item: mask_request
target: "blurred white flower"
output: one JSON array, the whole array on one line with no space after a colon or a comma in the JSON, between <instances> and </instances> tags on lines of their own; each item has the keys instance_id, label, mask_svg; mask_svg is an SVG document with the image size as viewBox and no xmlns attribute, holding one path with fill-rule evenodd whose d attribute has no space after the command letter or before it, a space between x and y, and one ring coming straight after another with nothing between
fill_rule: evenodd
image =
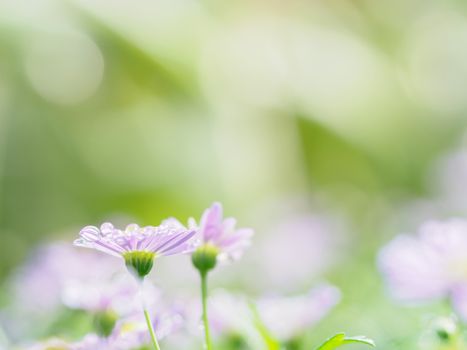
<instances>
[{"instance_id":1,"label":"blurred white flower","mask_svg":"<svg viewBox=\"0 0 467 350\"><path fill-rule=\"evenodd\" d=\"M341 295L339 290L332 286L326 285L322 285L311 290L309 293L301 295L288 297L281 296L277 297L266 297L257 301L257 310L261 320L273 336L283 341L287 341L293 339L312 327L327 314L340 301Z\"/></svg>"},{"instance_id":2,"label":"blurred white flower","mask_svg":"<svg viewBox=\"0 0 467 350\"><path fill-rule=\"evenodd\" d=\"M124 316L141 311L141 300L135 296L142 292L146 306L150 306L160 300L161 291L148 281L144 283L143 291L141 291L141 287L132 277L127 274L123 274L95 282L91 284L85 281L75 280L71 280L66 283L63 289L62 296L63 302L68 308L85 310L91 312L100 312L111 311L115 312L120 316Z\"/></svg>"}]
</instances>

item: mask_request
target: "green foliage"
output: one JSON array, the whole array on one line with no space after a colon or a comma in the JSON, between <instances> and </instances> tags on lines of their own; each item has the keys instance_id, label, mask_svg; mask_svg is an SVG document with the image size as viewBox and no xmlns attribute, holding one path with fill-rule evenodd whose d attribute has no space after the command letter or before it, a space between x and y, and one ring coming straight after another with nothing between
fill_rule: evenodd
<instances>
[{"instance_id":1,"label":"green foliage","mask_svg":"<svg viewBox=\"0 0 467 350\"><path fill-rule=\"evenodd\" d=\"M343 345L355 343L365 344L374 347L375 345L374 341L364 336L346 337L344 333L338 333L325 341L325 342L315 350L332 350L337 348Z\"/></svg>"},{"instance_id":2,"label":"green foliage","mask_svg":"<svg viewBox=\"0 0 467 350\"><path fill-rule=\"evenodd\" d=\"M216 348L230 350L247 350L250 348L249 347L243 336L241 334L233 333L228 335L218 344L217 344Z\"/></svg>"}]
</instances>

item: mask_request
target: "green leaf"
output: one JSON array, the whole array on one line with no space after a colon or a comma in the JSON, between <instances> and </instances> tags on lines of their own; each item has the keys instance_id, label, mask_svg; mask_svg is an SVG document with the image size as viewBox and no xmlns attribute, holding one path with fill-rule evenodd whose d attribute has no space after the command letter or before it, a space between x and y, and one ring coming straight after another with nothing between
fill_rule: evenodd
<instances>
[{"instance_id":1,"label":"green leaf","mask_svg":"<svg viewBox=\"0 0 467 350\"><path fill-rule=\"evenodd\" d=\"M281 348L279 341L274 338L269 331L260 317L255 304L253 302L249 302L249 307L252 313L253 317L253 322L256 328L263 339L266 345L266 349L271 350L280 350Z\"/></svg>"},{"instance_id":2,"label":"green leaf","mask_svg":"<svg viewBox=\"0 0 467 350\"><path fill-rule=\"evenodd\" d=\"M325 341L325 342L315 350L331 350L335 349L340 346L347 344L354 343L358 343L365 344L370 346L375 347L374 341L364 336L346 337L344 333L338 333Z\"/></svg>"}]
</instances>

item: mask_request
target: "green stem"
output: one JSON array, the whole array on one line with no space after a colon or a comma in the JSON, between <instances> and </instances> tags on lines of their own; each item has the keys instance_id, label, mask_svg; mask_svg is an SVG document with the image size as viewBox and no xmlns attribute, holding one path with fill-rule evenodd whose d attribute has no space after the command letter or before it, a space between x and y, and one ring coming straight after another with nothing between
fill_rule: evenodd
<instances>
[{"instance_id":1,"label":"green stem","mask_svg":"<svg viewBox=\"0 0 467 350\"><path fill-rule=\"evenodd\" d=\"M205 346L206 350L213 350L210 335L209 323L208 319L207 308L207 272L202 272L200 273L201 277L201 289L202 305L203 315L202 315L205 334Z\"/></svg>"},{"instance_id":2,"label":"green stem","mask_svg":"<svg viewBox=\"0 0 467 350\"><path fill-rule=\"evenodd\" d=\"M152 323L148 312L145 308L144 310L144 314L149 332L151 337L151 340L155 350L160 350L160 348L156 337Z\"/></svg>"}]
</instances>

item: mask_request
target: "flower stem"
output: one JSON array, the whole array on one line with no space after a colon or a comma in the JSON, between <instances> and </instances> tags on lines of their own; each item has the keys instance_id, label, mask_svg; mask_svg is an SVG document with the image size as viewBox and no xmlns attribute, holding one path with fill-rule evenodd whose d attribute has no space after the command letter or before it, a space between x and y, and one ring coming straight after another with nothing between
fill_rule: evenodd
<instances>
[{"instance_id":1,"label":"flower stem","mask_svg":"<svg viewBox=\"0 0 467 350\"><path fill-rule=\"evenodd\" d=\"M151 337L151 340L155 350L160 350L160 349L155 333L150 317L148 312L147 309L144 309L144 314L149 332Z\"/></svg>"},{"instance_id":2,"label":"flower stem","mask_svg":"<svg viewBox=\"0 0 467 350\"><path fill-rule=\"evenodd\" d=\"M147 310L145 294L145 286L147 282L146 282L145 278L140 276L138 277L137 278L135 274L134 276L138 284L139 288L138 294L137 296L141 304L142 309L143 311L147 326L151 338L151 342L155 350L160 350L160 349L156 336L152 322L149 314Z\"/></svg>"},{"instance_id":3,"label":"flower stem","mask_svg":"<svg viewBox=\"0 0 467 350\"><path fill-rule=\"evenodd\" d=\"M209 323L208 319L207 308L207 272L200 272L201 280L201 288L202 306L203 316L202 314L205 336L205 346L206 350L213 350L210 335Z\"/></svg>"}]
</instances>

